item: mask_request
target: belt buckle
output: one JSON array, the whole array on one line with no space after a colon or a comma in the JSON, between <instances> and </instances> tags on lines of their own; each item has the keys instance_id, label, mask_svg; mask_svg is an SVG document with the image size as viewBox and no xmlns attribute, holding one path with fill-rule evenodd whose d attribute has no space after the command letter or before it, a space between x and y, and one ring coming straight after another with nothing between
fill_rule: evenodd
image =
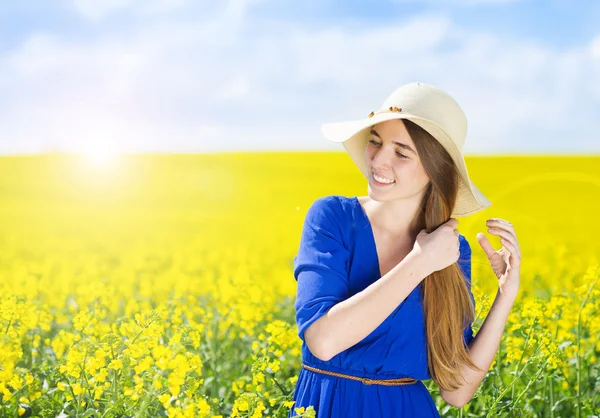
<instances>
[{"instance_id":1,"label":"belt buckle","mask_svg":"<svg viewBox=\"0 0 600 418\"><path fill-rule=\"evenodd\" d=\"M367 385L369 385L373 384L373 380L369 378L363 378L363 383Z\"/></svg>"}]
</instances>

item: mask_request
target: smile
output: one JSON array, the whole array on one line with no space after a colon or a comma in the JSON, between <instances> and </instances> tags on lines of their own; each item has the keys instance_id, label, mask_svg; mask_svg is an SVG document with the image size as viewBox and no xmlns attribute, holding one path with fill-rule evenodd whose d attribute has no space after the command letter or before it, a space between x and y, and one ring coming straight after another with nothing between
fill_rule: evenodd
<instances>
[{"instance_id":1,"label":"smile","mask_svg":"<svg viewBox=\"0 0 600 418\"><path fill-rule=\"evenodd\" d=\"M390 183L378 181L375 177L376 176L372 176L372 183L379 187L389 187L394 185L395 184L395 180Z\"/></svg>"},{"instance_id":2,"label":"smile","mask_svg":"<svg viewBox=\"0 0 600 418\"><path fill-rule=\"evenodd\" d=\"M392 184L396 181L379 176L377 174L373 173L373 179L379 183L380 184Z\"/></svg>"}]
</instances>

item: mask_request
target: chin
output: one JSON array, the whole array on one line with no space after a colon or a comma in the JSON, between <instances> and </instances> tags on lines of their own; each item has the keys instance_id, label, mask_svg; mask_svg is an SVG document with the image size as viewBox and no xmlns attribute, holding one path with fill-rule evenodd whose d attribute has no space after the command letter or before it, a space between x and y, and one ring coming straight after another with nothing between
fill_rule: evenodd
<instances>
[{"instance_id":1,"label":"chin","mask_svg":"<svg viewBox=\"0 0 600 418\"><path fill-rule=\"evenodd\" d=\"M376 188L371 188L369 185L368 191L368 195L373 198L373 200L383 201L392 200L402 197L401 194L396 191L393 193L380 190Z\"/></svg>"}]
</instances>

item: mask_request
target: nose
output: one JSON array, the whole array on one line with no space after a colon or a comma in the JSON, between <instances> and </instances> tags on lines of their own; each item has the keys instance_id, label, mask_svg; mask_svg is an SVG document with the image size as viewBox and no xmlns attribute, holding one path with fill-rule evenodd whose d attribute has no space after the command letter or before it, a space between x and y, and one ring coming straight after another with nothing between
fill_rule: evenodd
<instances>
[{"instance_id":1,"label":"nose","mask_svg":"<svg viewBox=\"0 0 600 418\"><path fill-rule=\"evenodd\" d=\"M384 147L377 150L374 154L371 161L372 166L377 172L382 173L389 172L394 156L394 149L390 147L391 148L385 151Z\"/></svg>"}]
</instances>

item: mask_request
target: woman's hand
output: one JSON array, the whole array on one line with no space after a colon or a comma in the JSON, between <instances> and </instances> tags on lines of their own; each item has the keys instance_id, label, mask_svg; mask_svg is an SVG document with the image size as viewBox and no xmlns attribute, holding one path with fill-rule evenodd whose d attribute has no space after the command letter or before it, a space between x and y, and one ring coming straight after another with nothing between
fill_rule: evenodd
<instances>
[{"instance_id":1,"label":"woman's hand","mask_svg":"<svg viewBox=\"0 0 600 418\"><path fill-rule=\"evenodd\" d=\"M501 293L510 295L516 297L520 284L520 270L521 254L520 249L513 225L508 221L497 218L493 218L486 222L489 233L500 237L503 247L496 251L483 233L478 233L476 237L479 243L485 252L490 262L492 268L498 279L499 288Z\"/></svg>"},{"instance_id":2,"label":"woman's hand","mask_svg":"<svg viewBox=\"0 0 600 418\"><path fill-rule=\"evenodd\" d=\"M430 272L428 275L435 271L441 270L457 262L460 256L460 250L459 233L457 227L459 221L455 218L451 218L430 233L427 233L425 229L421 230L417 236L412 251L419 253L425 260L422 264L428 267Z\"/></svg>"}]
</instances>

